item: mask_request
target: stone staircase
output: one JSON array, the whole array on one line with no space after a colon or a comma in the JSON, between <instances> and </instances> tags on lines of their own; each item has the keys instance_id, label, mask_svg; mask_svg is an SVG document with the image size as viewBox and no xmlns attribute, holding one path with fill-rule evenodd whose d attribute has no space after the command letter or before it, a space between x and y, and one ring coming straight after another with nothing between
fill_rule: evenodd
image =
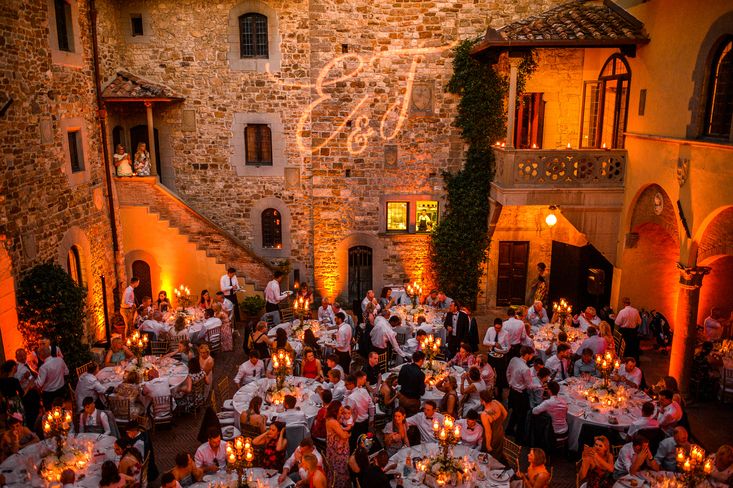
<instances>
[{"instance_id":1,"label":"stone staircase","mask_svg":"<svg viewBox=\"0 0 733 488\"><path fill-rule=\"evenodd\" d=\"M159 183L156 177L139 177L135 178L114 178L119 207L145 207L148 212L155 214L163 221L175 228L201 251L226 267L232 266L236 268L238 277L256 290L262 291L271 279L273 271L271 265L258 256L243 242L188 206L180 197Z\"/></svg>"}]
</instances>

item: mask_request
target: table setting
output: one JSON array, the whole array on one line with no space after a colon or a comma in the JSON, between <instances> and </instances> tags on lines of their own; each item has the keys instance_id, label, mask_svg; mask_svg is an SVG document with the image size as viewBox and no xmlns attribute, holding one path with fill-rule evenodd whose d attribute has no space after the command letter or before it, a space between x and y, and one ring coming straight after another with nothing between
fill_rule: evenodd
<instances>
[{"instance_id":1,"label":"table setting","mask_svg":"<svg viewBox=\"0 0 733 488\"><path fill-rule=\"evenodd\" d=\"M328 329L325 324L320 323L316 320L302 320L296 319L291 322L285 322L272 327L267 333L268 337L273 340L276 337L277 329L282 328L288 333L288 342L293 349L297 357L301 356L305 346L303 342L305 331L309 329L313 331L318 343L324 350L335 347L335 336L338 329Z\"/></svg>"},{"instance_id":2,"label":"table setting","mask_svg":"<svg viewBox=\"0 0 733 488\"><path fill-rule=\"evenodd\" d=\"M454 365L448 366L447 361L433 360L426 359L423 365L422 369L425 374L425 380L426 386L424 395L421 398L422 401L431 400L438 402L442 399L444 392L436 388L436 385L449 375L454 376L459 386L461 382L461 375L466 371L462 368ZM401 364L392 368L382 375L382 379L386 380L390 374L399 374L400 369L405 365Z\"/></svg>"},{"instance_id":3,"label":"table setting","mask_svg":"<svg viewBox=\"0 0 733 488\"><path fill-rule=\"evenodd\" d=\"M233 406L236 412L235 421L238 427L240 414L248 409L250 400L255 396L263 397L263 404L261 408L261 414L272 420L280 413L284 411L283 399L286 394L290 394L296 397L296 410L301 410L305 415L309 428L312 424L319 410L321 400L315 389L322 384L314 380L302 377L287 376L281 388L277 389L277 379L261 378L241 387L233 396Z\"/></svg>"},{"instance_id":4,"label":"table setting","mask_svg":"<svg viewBox=\"0 0 733 488\"><path fill-rule=\"evenodd\" d=\"M578 328L564 326L560 323L554 323L542 325L533 337L534 348L538 356L545 362L548 357L545 351L553 344L557 344L559 342L557 338L558 334L563 331L567 334L568 338L567 343L570 345L572 353L575 354L585 339L587 339L587 334Z\"/></svg>"},{"instance_id":5,"label":"table setting","mask_svg":"<svg viewBox=\"0 0 733 488\"><path fill-rule=\"evenodd\" d=\"M278 475L280 474L277 470L254 467L246 469L245 475L249 487L256 488L286 488L296 485L288 476L282 483L278 483ZM204 476L201 481L193 484L191 488L238 488L238 474L233 471L228 472L223 470L215 473L211 473Z\"/></svg>"},{"instance_id":6,"label":"table setting","mask_svg":"<svg viewBox=\"0 0 733 488\"><path fill-rule=\"evenodd\" d=\"M445 344L446 338L446 330L444 326L445 312L440 312L429 306L423 305L419 305L415 307L403 305L396 305L389 309L392 315L400 317L403 327L409 328L412 336L414 336L418 325L417 318L421 316L426 319L426 323L432 326L432 333L436 338L440 338Z\"/></svg>"},{"instance_id":7,"label":"table setting","mask_svg":"<svg viewBox=\"0 0 733 488\"><path fill-rule=\"evenodd\" d=\"M143 380L143 384L154 379L167 379L171 390L177 387L183 383L188 375L188 369L186 365L180 361L170 357L142 356L142 366L138 367L137 358L130 361L124 361L118 365L106 367L101 370L95 375L102 385L116 387L123 382L126 373L137 370ZM157 375L151 371L157 371Z\"/></svg>"}]
</instances>

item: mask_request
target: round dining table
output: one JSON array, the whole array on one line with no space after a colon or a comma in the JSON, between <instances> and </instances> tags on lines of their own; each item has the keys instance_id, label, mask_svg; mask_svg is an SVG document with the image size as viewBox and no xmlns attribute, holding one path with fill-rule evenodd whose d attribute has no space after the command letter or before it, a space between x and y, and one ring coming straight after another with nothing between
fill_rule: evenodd
<instances>
[{"instance_id":1,"label":"round dining table","mask_svg":"<svg viewBox=\"0 0 733 488\"><path fill-rule=\"evenodd\" d=\"M267 469L256 467L246 469L245 475L248 481L248 485L252 487L265 488L285 488L296 485L288 476L281 484L278 481L279 472L273 469ZM192 488L209 488L215 486L223 488L237 488L237 473L222 470L217 472L204 475L203 479L199 482L189 486Z\"/></svg>"},{"instance_id":2,"label":"round dining table","mask_svg":"<svg viewBox=\"0 0 733 488\"><path fill-rule=\"evenodd\" d=\"M453 447L453 457L469 461L472 466L469 476L469 480L463 485L467 487L482 486L494 488L500 488L509 487L514 471L507 468L489 454L480 452L475 449L460 444ZM388 474L395 474L396 478L401 478L403 488L421 487L428 486L424 482L425 474L416 470L414 466L416 461L436 456L441 451L438 443L429 443L403 448L391 457L385 469ZM412 467L405 474L405 464L408 454L411 458ZM396 486L397 480L392 480L392 487Z\"/></svg>"},{"instance_id":3,"label":"round dining table","mask_svg":"<svg viewBox=\"0 0 733 488\"><path fill-rule=\"evenodd\" d=\"M578 377L572 377L562 382L559 396L565 399L568 404L568 449L572 451L578 450L579 444L579 439L583 425L587 424L624 432L628 430L632 423L641 417L641 406L652 399L641 390L637 389L625 388L629 396L621 406L604 406L599 402L592 402L582 393L601 380L594 377L588 380ZM616 387L619 385L611 383Z\"/></svg>"},{"instance_id":4,"label":"round dining table","mask_svg":"<svg viewBox=\"0 0 733 488\"><path fill-rule=\"evenodd\" d=\"M267 390L275 385L275 379L265 378L260 378L241 387L234 395L232 401L233 408L236 412L235 419L235 426L240 427L239 419L242 412L246 411L252 398L259 395L263 400L260 413L272 422L283 409L282 405L273 405L267 401ZM319 410L321 401L316 389L322 383L303 377L288 376L285 384L294 386L296 390L296 410L302 411L305 415L308 427L310 428Z\"/></svg>"},{"instance_id":5,"label":"round dining table","mask_svg":"<svg viewBox=\"0 0 733 488\"><path fill-rule=\"evenodd\" d=\"M553 343L557 345L557 336L560 331L560 324L546 324L539 328L537 332L533 334L533 342L534 348L538 356L545 362L548 358L546 351ZM587 339L587 334L578 328L566 327L565 331L568 335L568 339L567 343L570 345L572 353L575 354L585 339Z\"/></svg>"},{"instance_id":6,"label":"round dining table","mask_svg":"<svg viewBox=\"0 0 733 488\"><path fill-rule=\"evenodd\" d=\"M434 370L439 371L447 370L456 379L459 390L461 383L461 376L464 372L464 369L458 366L447 366L447 362L434 360ZM421 397L421 401L432 400L439 403L445 393L432 385L426 385L425 393ZM390 370L382 374L382 379L386 380L390 374L399 374L400 369L407 363L403 363L390 369ZM462 396L458 393L459 398ZM424 364L427 364L427 360Z\"/></svg>"},{"instance_id":7,"label":"round dining table","mask_svg":"<svg viewBox=\"0 0 733 488\"><path fill-rule=\"evenodd\" d=\"M640 488L644 487L663 488L684 488L687 486L683 481L680 474L666 471L659 471L655 472L649 471L641 471L634 476L629 474L620 478L614 483L613 488ZM709 488L710 484L704 483L697 486L701 488L704 487Z\"/></svg>"},{"instance_id":8,"label":"round dining table","mask_svg":"<svg viewBox=\"0 0 733 488\"><path fill-rule=\"evenodd\" d=\"M98 488L101 478L101 465L108 460L115 460L114 443L116 438L102 434L73 434L68 436L66 445L78 451L76 458L72 455L64 462L72 463L76 476L75 487L86 488ZM10 456L0 464L0 471L4 476L6 480L5 486L12 488L30 487L37 488L44 487L59 486L57 482L50 482L42 479L38 472L39 467L44 459L50 460L55 457L55 440L49 439L25 447L17 453Z\"/></svg>"},{"instance_id":9,"label":"round dining table","mask_svg":"<svg viewBox=\"0 0 733 488\"><path fill-rule=\"evenodd\" d=\"M180 361L169 357L143 356L143 367L149 366L155 368L158 372L158 379L167 379L171 390L181 385L186 379L188 375L188 367ZM122 363L119 365L106 367L102 369L96 374L97 378L103 385L108 386L116 387L123 382L125 373L135 368L129 363Z\"/></svg>"}]
</instances>

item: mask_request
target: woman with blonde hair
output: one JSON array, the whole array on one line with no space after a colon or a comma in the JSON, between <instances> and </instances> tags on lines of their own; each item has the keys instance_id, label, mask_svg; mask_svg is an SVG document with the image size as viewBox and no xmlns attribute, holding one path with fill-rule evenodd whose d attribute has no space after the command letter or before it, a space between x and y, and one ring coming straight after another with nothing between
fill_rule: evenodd
<instances>
[{"instance_id":1,"label":"woman with blonde hair","mask_svg":"<svg viewBox=\"0 0 733 488\"><path fill-rule=\"evenodd\" d=\"M551 477L550 474L545 465L546 461L546 456L544 451L539 448L531 448L528 457L529 465L527 469L527 473L518 472L517 475L523 482L524 488L545 488L549 486Z\"/></svg>"},{"instance_id":2,"label":"woman with blonde hair","mask_svg":"<svg viewBox=\"0 0 733 488\"><path fill-rule=\"evenodd\" d=\"M134 355L124 343L123 339L120 337L114 337L111 342L110 348L105 357L105 366L115 366L125 360L131 359Z\"/></svg>"},{"instance_id":3,"label":"woman with blonde hair","mask_svg":"<svg viewBox=\"0 0 733 488\"><path fill-rule=\"evenodd\" d=\"M210 347L206 344L202 344L198 347L199 355L198 361L202 371L206 374L206 393L207 398L213 383L213 378L214 360L210 353Z\"/></svg>"},{"instance_id":4,"label":"woman with blonde hair","mask_svg":"<svg viewBox=\"0 0 733 488\"><path fill-rule=\"evenodd\" d=\"M221 303L214 302L212 307L215 317L220 319L222 324L220 333L221 341L221 347L222 351L227 352L233 351L233 333L228 313L222 310Z\"/></svg>"},{"instance_id":5,"label":"woman with blonde hair","mask_svg":"<svg viewBox=\"0 0 733 488\"><path fill-rule=\"evenodd\" d=\"M611 488L614 484L613 474L614 466L614 461L612 453L610 451L610 441L604 436L598 436L594 438L594 443L593 447L583 445L582 462L579 474L579 479L584 481L587 488Z\"/></svg>"},{"instance_id":6,"label":"woman with blonde hair","mask_svg":"<svg viewBox=\"0 0 733 488\"><path fill-rule=\"evenodd\" d=\"M603 338L606 342L606 351L615 351L615 344L612 330L609 324L605 321L601 321L598 326L599 336Z\"/></svg>"},{"instance_id":7,"label":"woman with blonde hair","mask_svg":"<svg viewBox=\"0 0 733 488\"><path fill-rule=\"evenodd\" d=\"M267 334L267 322L263 321L259 321L256 326L254 332L249 337L248 346L249 350L257 350L261 358L270 358L270 350L271 342Z\"/></svg>"},{"instance_id":8,"label":"woman with blonde hair","mask_svg":"<svg viewBox=\"0 0 733 488\"><path fill-rule=\"evenodd\" d=\"M122 144L118 144L116 148L116 152L113 156L113 161L116 168L116 172L118 177L129 177L133 176L132 168L129 154L125 150L124 146Z\"/></svg>"},{"instance_id":9,"label":"woman with blonde hair","mask_svg":"<svg viewBox=\"0 0 733 488\"><path fill-rule=\"evenodd\" d=\"M151 171L150 160L150 155L146 148L146 142L140 142L137 147L136 152L134 156L134 174L137 176L150 176Z\"/></svg>"}]
</instances>

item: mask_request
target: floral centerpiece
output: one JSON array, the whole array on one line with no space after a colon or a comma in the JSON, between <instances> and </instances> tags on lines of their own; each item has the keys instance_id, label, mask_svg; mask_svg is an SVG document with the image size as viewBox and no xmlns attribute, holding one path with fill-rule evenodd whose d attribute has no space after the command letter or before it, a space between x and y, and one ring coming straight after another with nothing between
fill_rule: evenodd
<instances>
[{"instance_id":1,"label":"floral centerpiece","mask_svg":"<svg viewBox=\"0 0 733 488\"><path fill-rule=\"evenodd\" d=\"M237 471L237 483L238 487L242 487L249 486L245 474L245 470L251 467L254 459L254 451L251 439L240 436L231 442L227 443L226 447L227 465L227 471Z\"/></svg>"},{"instance_id":2,"label":"floral centerpiece","mask_svg":"<svg viewBox=\"0 0 733 488\"><path fill-rule=\"evenodd\" d=\"M630 396L629 390L623 385L607 384L600 380L582 392L583 394L590 402L599 404L606 407L616 407L625 405Z\"/></svg>"},{"instance_id":3,"label":"floral centerpiece","mask_svg":"<svg viewBox=\"0 0 733 488\"><path fill-rule=\"evenodd\" d=\"M56 443L56 453L59 458L63 453L63 448L72 423L72 415L70 411L56 407L49 411L46 415L43 422L43 430L46 438L54 438Z\"/></svg>"},{"instance_id":4,"label":"floral centerpiece","mask_svg":"<svg viewBox=\"0 0 733 488\"><path fill-rule=\"evenodd\" d=\"M74 470L77 474L87 466L91 459L91 454L89 449L80 449L73 446L64 446L61 451L58 451L54 454L49 454L42 459L38 469L38 474L45 480L51 483L58 483L64 470L69 469Z\"/></svg>"},{"instance_id":5,"label":"floral centerpiece","mask_svg":"<svg viewBox=\"0 0 733 488\"><path fill-rule=\"evenodd\" d=\"M451 416L445 416L441 425L436 419L433 423L434 436L441 448L440 454L415 463L417 470L425 474L424 484L435 488L443 486L459 486L464 484L466 475L471 469L468 459L454 458L452 449L461 439L461 428Z\"/></svg>"},{"instance_id":6,"label":"floral centerpiece","mask_svg":"<svg viewBox=\"0 0 733 488\"><path fill-rule=\"evenodd\" d=\"M304 338L305 331L309 329L313 331L314 335L318 336L320 329L320 325L318 321L312 320L301 321L297 324L291 325L291 334L299 340L301 341L305 339Z\"/></svg>"}]
</instances>

